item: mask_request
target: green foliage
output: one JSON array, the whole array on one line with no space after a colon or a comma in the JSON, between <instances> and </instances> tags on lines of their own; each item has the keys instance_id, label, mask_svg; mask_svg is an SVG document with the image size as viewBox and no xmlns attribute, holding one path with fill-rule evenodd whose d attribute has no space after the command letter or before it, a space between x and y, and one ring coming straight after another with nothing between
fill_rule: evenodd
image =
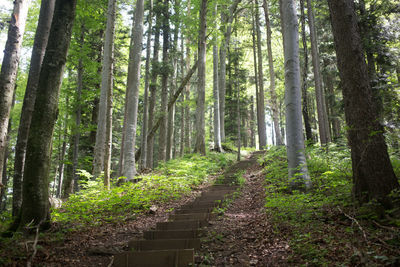
<instances>
[{"instance_id":1,"label":"green foliage","mask_svg":"<svg viewBox=\"0 0 400 267\"><path fill-rule=\"evenodd\" d=\"M158 167L155 172L148 175L141 175L136 177L139 182L135 183L128 182L119 187L113 186L110 191L105 190L101 178L94 181L90 179L86 172L81 170L81 175L85 176L86 181L82 190L78 193L70 196L69 200L63 204L62 208L53 210L52 215L53 220L64 225L69 228L76 228L93 225L100 225L106 222L119 222L132 219L138 214L148 211L152 205L158 204L180 198L184 195L189 193L191 189L206 181L208 175L216 172L230 163L234 155L215 153L210 153L205 157L197 154L187 155L180 159L172 160Z\"/></svg>"},{"instance_id":2,"label":"green foliage","mask_svg":"<svg viewBox=\"0 0 400 267\"><path fill-rule=\"evenodd\" d=\"M286 152L284 147L274 147L269 149L264 158L260 159L259 163L265 165L266 181L266 204L267 212L271 214L272 220L276 231L287 236L291 247L294 252L290 260L296 264L309 264L317 266L323 266L332 265L332 258L339 260L345 265L350 265L362 259L378 264L389 263L395 261L395 257L390 250L383 251L381 245L371 246L371 242L364 238L363 227L367 227L371 239L377 238L395 242L397 237L393 237L393 232L384 235L380 229L376 229L376 225L371 225L371 221L378 219L376 215L371 213L373 202L354 211L351 193L352 184L351 161L350 154L346 146L333 144L325 147L310 146L307 150L307 162L312 182L312 189L308 192L291 191L289 185ZM393 164L398 174L399 159L394 159ZM352 255L346 247L353 247L356 254ZM364 249L368 246L368 251L359 251Z\"/></svg>"}]
</instances>

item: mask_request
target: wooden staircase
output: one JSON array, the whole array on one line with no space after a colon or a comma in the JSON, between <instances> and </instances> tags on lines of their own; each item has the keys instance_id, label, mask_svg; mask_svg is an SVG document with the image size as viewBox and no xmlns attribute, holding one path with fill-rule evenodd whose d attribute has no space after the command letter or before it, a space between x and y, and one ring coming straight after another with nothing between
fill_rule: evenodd
<instances>
[{"instance_id":1,"label":"wooden staircase","mask_svg":"<svg viewBox=\"0 0 400 267\"><path fill-rule=\"evenodd\" d=\"M114 266L119 267L128 267L138 266L142 267L153 266L167 267L172 266L176 267L191 266L195 266L194 251L200 248L200 238L206 230L202 229L207 226L209 219L215 216L212 212L213 209L221 204L225 198L238 189L238 186L234 186L229 184L232 180L226 177L224 181L225 184L211 186L196 199L192 202L183 206L169 217L169 221L157 223L155 230L151 230L144 232L142 240L131 240L128 245L130 251L118 254L114 256Z\"/></svg>"}]
</instances>

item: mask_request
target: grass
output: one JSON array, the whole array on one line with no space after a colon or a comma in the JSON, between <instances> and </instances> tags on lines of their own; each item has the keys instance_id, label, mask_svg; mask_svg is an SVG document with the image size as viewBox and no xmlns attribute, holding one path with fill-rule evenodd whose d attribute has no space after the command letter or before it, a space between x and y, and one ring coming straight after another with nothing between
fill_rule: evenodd
<instances>
[{"instance_id":1,"label":"grass","mask_svg":"<svg viewBox=\"0 0 400 267\"><path fill-rule=\"evenodd\" d=\"M383 265L398 264L400 260L399 254L400 248L400 230L396 224L396 219L380 220L369 207L370 204L359 207L353 205L351 193L352 186L350 153L345 146L333 145L326 148L313 146L307 149L307 162L313 186L311 190L306 193L290 190L287 175L288 171L285 147L271 148L260 162L265 168L266 180L266 201L265 205L272 218L276 233L286 236L294 253L290 257L291 263L297 265L329 266L334 265L352 265L364 262L369 265ZM393 164L396 174L400 175L399 160L393 157Z\"/></svg>"}]
</instances>

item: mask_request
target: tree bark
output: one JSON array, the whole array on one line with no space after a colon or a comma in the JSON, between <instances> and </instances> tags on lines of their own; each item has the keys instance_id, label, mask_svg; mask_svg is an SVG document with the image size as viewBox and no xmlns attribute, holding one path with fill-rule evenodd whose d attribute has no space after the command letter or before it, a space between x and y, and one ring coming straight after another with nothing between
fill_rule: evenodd
<instances>
[{"instance_id":1,"label":"tree bark","mask_svg":"<svg viewBox=\"0 0 400 267\"><path fill-rule=\"evenodd\" d=\"M139 164L141 170L147 167L147 140L149 109L149 91L150 79L149 74L150 76L151 44L152 29L153 9L153 0L149 0L149 13L147 17L148 27L147 35L146 52L145 75L144 101L143 108L143 118L141 136L141 145L142 151Z\"/></svg>"},{"instance_id":2,"label":"tree bark","mask_svg":"<svg viewBox=\"0 0 400 267\"><path fill-rule=\"evenodd\" d=\"M302 113L303 117L306 136L306 140L310 143L313 143L313 139L312 130L310 122L309 110L308 105L308 94L307 90L308 86L307 84L308 66L308 56L307 41L306 36L305 23L304 0L300 0L301 19L302 25L301 23L302 33L302 39L304 55L304 64L302 74Z\"/></svg>"},{"instance_id":3,"label":"tree bark","mask_svg":"<svg viewBox=\"0 0 400 267\"><path fill-rule=\"evenodd\" d=\"M286 117L286 134L287 152L289 175L290 182L292 189L309 189L311 185L310 178L308 172L304 149L303 125L302 125L300 77L299 47L298 28L295 0L280 0L282 25L285 68L285 95Z\"/></svg>"},{"instance_id":4,"label":"tree bark","mask_svg":"<svg viewBox=\"0 0 400 267\"><path fill-rule=\"evenodd\" d=\"M263 5L265 16L266 21L267 39L268 62L269 68L270 83L271 105L273 121L273 126L275 133L276 145L283 145L283 141L280 133L279 118L279 112L276 93L275 88L275 73L273 60L272 49L272 34L269 16L269 9L267 0L263 0Z\"/></svg>"},{"instance_id":5,"label":"tree bark","mask_svg":"<svg viewBox=\"0 0 400 267\"><path fill-rule=\"evenodd\" d=\"M49 227L49 204L48 200L49 174L53 131L58 112L58 104L59 92L68 50L71 38L73 20L75 16L76 0L57 0L55 4L54 14L47 46L40 73L36 100L32 117L27 146L26 162L24 171L23 194L23 199L18 228L22 229L26 224L31 223L32 226L43 224L43 227Z\"/></svg>"},{"instance_id":6,"label":"tree bark","mask_svg":"<svg viewBox=\"0 0 400 267\"><path fill-rule=\"evenodd\" d=\"M24 163L25 165L26 148L32 114L36 97L36 93L40 70L44 55L48 39L54 8L55 0L42 0L40 10L39 18L34 40L32 51L31 60L26 89L22 107L18 131L17 142L15 148L14 173L13 180L13 196L12 213L15 217L19 212L22 202L22 186Z\"/></svg>"},{"instance_id":7,"label":"tree bark","mask_svg":"<svg viewBox=\"0 0 400 267\"><path fill-rule=\"evenodd\" d=\"M149 87L150 92L149 107L149 117L148 128L151 129L153 128L156 102L157 86L157 78L159 74L159 63L158 61L160 44L159 41L160 38L161 18L158 6L154 11L156 16L156 24L154 30L155 31L154 38L153 57L152 62L151 81ZM146 167L152 169L154 164L153 165L154 136L147 136L147 159L146 161L147 163ZM159 0L156 1L156 6L162 2Z\"/></svg>"},{"instance_id":8,"label":"tree bark","mask_svg":"<svg viewBox=\"0 0 400 267\"><path fill-rule=\"evenodd\" d=\"M163 33L163 53L162 60L163 64L161 76L161 100L160 113L163 114L163 119L161 122L159 132L159 142L158 161L166 161L167 135L168 119L167 121L168 113L167 109L168 97L168 77L170 72L169 69L169 15L169 0L164 0L163 7L163 27L162 25Z\"/></svg>"},{"instance_id":9,"label":"tree bark","mask_svg":"<svg viewBox=\"0 0 400 267\"><path fill-rule=\"evenodd\" d=\"M315 25L314 13L313 8L311 4L311 0L307 0L308 15L308 19L310 30L311 46L312 58L314 77L316 98L317 108L318 121L320 140L321 144L324 145L332 141L331 140L328 124L328 119L325 99L322 84L322 79L320 71L320 61L316 34Z\"/></svg>"},{"instance_id":10,"label":"tree bark","mask_svg":"<svg viewBox=\"0 0 400 267\"><path fill-rule=\"evenodd\" d=\"M258 67L258 79L259 93L258 91L259 96L258 107L257 107L259 111L258 130L260 149L264 148L266 145L266 138L267 140L266 134L265 111L264 85L263 68L262 57L262 53L261 36L259 12L258 4L258 0L255 0L255 20L257 40Z\"/></svg>"},{"instance_id":11,"label":"tree bark","mask_svg":"<svg viewBox=\"0 0 400 267\"><path fill-rule=\"evenodd\" d=\"M107 117L109 98L110 87L112 87L113 83L114 38L115 30L115 10L116 0L108 0L107 23L105 36L104 51L102 66L102 71L101 75L102 79L100 93L99 111L96 136L96 142L94 150L93 169L93 177L97 178L105 168L104 162L107 146L106 142L107 136Z\"/></svg>"},{"instance_id":12,"label":"tree bark","mask_svg":"<svg viewBox=\"0 0 400 267\"><path fill-rule=\"evenodd\" d=\"M250 112L250 145L251 147L255 147L255 123L254 104L254 98L252 95L251 98L250 103L251 101L250 108L251 109Z\"/></svg>"},{"instance_id":13,"label":"tree bark","mask_svg":"<svg viewBox=\"0 0 400 267\"><path fill-rule=\"evenodd\" d=\"M199 55L198 62L198 85L197 90L198 94L196 104L196 141L195 145L194 152L204 155L206 154L205 137L205 96L206 56L206 26L207 4L207 0L202 0L200 8L200 19L199 32L198 51Z\"/></svg>"},{"instance_id":14,"label":"tree bark","mask_svg":"<svg viewBox=\"0 0 400 267\"><path fill-rule=\"evenodd\" d=\"M214 150L220 152L222 152L221 137L220 110L219 89L218 85L219 81L218 74L218 49L217 38L218 37L214 36L213 45L213 85L214 107L214 116L213 120L214 128ZM216 16L217 8L217 6L215 6L214 16Z\"/></svg>"},{"instance_id":15,"label":"tree bark","mask_svg":"<svg viewBox=\"0 0 400 267\"><path fill-rule=\"evenodd\" d=\"M130 50L127 89L127 111L125 135L124 150L125 155L124 158L124 163L122 175L129 181L133 179L136 174L135 159L135 148L138 105L138 101L140 82L140 74L141 56L143 37L143 26L144 0L139 0L136 2L135 17L134 15L135 20L133 25Z\"/></svg>"},{"instance_id":16,"label":"tree bark","mask_svg":"<svg viewBox=\"0 0 400 267\"><path fill-rule=\"evenodd\" d=\"M178 57L178 37L180 25L179 16L179 7L180 1L178 0L174 4L174 12L175 20L174 18L175 23L174 28L174 38L171 53L173 57L172 62L172 67L173 71L172 75L172 79L170 83L169 98L170 100L173 96L177 83L178 63L177 65ZM168 113L168 120L167 127L168 125L167 133L166 156L166 160L169 160L173 158L174 137L175 121L175 113L176 105L173 105Z\"/></svg>"},{"instance_id":17,"label":"tree bark","mask_svg":"<svg viewBox=\"0 0 400 267\"><path fill-rule=\"evenodd\" d=\"M260 121L259 104L259 90L258 79L257 60L257 50L256 45L257 41L256 40L255 25L255 21L254 16L255 18L254 11L254 6L252 9L252 41L253 53L253 57L254 65L253 63L254 69L255 79L256 99L256 104L257 130L258 132L258 122Z\"/></svg>"},{"instance_id":18,"label":"tree bark","mask_svg":"<svg viewBox=\"0 0 400 267\"><path fill-rule=\"evenodd\" d=\"M241 0L235 0L229 7L228 11L229 11L228 15L224 14L224 11L222 11L221 16L221 20L224 27L222 27L224 36L224 39L220 48L220 65L219 86L220 116L220 123L221 141L224 142L225 140L225 105L226 83L226 62L227 50L229 46L232 28L231 24L232 24L234 16L234 12L236 11L237 7Z\"/></svg>"},{"instance_id":19,"label":"tree bark","mask_svg":"<svg viewBox=\"0 0 400 267\"><path fill-rule=\"evenodd\" d=\"M7 133L10 114L18 69L21 46L22 46L22 39L25 28L25 25L27 16L28 8L30 1L28 0L14 0L14 5L9 24L7 40L5 45L3 61L1 66L0 79L0 169L3 170L4 158L7 145ZM0 171L0 182L1 180L2 172ZM19 207L20 200L16 203ZM20 194L20 190L15 193ZM18 185L18 190L21 188Z\"/></svg>"},{"instance_id":20,"label":"tree bark","mask_svg":"<svg viewBox=\"0 0 400 267\"><path fill-rule=\"evenodd\" d=\"M329 0L328 2L331 15L331 20L337 56L338 66L340 76L342 83L345 115L346 119L349 143L351 150L353 173L353 190L355 197L360 203L364 203L370 200L375 199L389 208L392 204L388 197L389 193L393 190L400 187L391 164L383 134L384 130L380 124L378 115L373 100L373 96L368 77L368 72L361 41L360 32L357 24L358 20L354 10L354 2L350 0Z\"/></svg>"}]
</instances>

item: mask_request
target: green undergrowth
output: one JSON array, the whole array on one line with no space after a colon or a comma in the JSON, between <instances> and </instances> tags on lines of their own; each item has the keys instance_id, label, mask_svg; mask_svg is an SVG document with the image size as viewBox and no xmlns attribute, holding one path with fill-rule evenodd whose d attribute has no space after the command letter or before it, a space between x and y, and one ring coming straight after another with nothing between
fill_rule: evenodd
<instances>
[{"instance_id":1,"label":"green undergrowth","mask_svg":"<svg viewBox=\"0 0 400 267\"><path fill-rule=\"evenodd\" d=\"M51 212L53 221L64 225L70 228L76 228L94 225L100 225L107 222L121 222L134 219L137 214L148 212L152 205L155 205L180 198L202 183L208 181L208 175L215 173L233 162L234 155L223 153L214 153L210 152L206 157L195 154L189 155L179 159L172 160L158 167L154 172L144 175L139 175L135 178L140 181L136 183L125 183L120 186L113 186L109 191L104 189L101 180L91 181L87 182L84 186L85 188L78 193L73 195L64 203L60 209L55 209Z\"/></svg>"},{"instance_id":2,"label":"green undergrowth","mask_svg":"<svg viewBox=\"0 0 400 267\"><path fill-rule=\"evenodd\" d=\"M312 189L306 193L290 190L288 179L288 171L285 147L272 147L259 162L265 167L266 208L271 217L276 233L287 238L293 251L289 259L291 263L296 265L327 266L337 265L344 266L361 264L370 266L381 265L396 265L400 260L399 256L400 246L400 230L394 219L381 221L368 207L369 204L359 208L353 205L351 193L352 183L351 162L350 153L345 145L330 145L329 147L323 148L315 146L307 148L307 163L312 183ZM398 178L400 173L399 159L393 158L393 165Z\"/></svg>"}]
</instances>

